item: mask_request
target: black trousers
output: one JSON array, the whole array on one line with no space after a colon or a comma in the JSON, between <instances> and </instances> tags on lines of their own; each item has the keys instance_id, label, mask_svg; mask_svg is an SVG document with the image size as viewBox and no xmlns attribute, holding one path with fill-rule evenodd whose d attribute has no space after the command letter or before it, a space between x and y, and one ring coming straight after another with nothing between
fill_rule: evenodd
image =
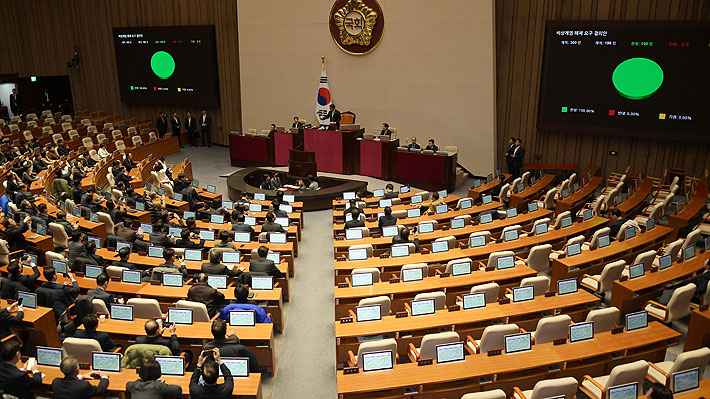
<instances>
[{"instance_id":1,"label":"black trousers","mask_svg":"<svg viewBox=\"0 0 710 399\"><path fill-rule=\"evenodd\" d=\"M208 128L206 129L203 128L201 131L202 140L202 144L203 146L207 145L211 147L211 138L210 131Z\"/></svg>"},{"instance_id":2,"label":"black trousers","mask_svg":"<svg viewBox=\"0 0 710 399\"><path fill-rule=\"evenodd\" d=\"M196 146L200 143L198 143L199 139L199 136L196 130L188 130L187 132L192 146Z\"/></svg>"}]
</instances>

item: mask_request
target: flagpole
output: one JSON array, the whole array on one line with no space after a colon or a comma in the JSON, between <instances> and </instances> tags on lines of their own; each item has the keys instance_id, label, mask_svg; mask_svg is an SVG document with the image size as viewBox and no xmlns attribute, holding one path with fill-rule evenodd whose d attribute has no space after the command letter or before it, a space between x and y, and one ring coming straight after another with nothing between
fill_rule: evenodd
<instances>
[{"instance_id":1,"label":"flagpole","mask_svg":"<svg viewBox=\"0 0 710 399\"><path fill-rule=\"evenodd\" d=\"M322 70L325 71L325 58L327 58L323 55L322 57L321 55L322 63Z\"/></svg>"}]
</instances>

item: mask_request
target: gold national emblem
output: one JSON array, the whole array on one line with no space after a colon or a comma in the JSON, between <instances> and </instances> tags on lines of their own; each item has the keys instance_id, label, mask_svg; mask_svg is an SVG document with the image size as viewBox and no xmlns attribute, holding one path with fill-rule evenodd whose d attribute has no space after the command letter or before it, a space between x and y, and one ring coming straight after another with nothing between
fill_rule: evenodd
<instances>
[{"instance_id":1,"label":"gold national emblem","mask_svg":"<svg viewBox=\"0 0 710 399\"><path fill-rule=\"evenodd\" d=\"M338 46L348 53L359 55L366 54L373 50L380 42L384 29L384 18L382 14L382 9L376 0L336 0L331 11L331 22L330 20L331 33Z\"/></svg>"}]
</instances>

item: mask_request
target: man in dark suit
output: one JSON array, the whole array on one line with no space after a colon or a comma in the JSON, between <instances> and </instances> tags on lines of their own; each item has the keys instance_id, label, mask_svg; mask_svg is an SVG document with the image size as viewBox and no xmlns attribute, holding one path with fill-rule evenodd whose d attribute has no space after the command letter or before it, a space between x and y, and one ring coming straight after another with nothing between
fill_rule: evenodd
<instances>
[{"instance_id":1,"label":"man in dark suit","mask_svg":"<svg viewBox=\"0 0 710 399\"><path fill-rule=\"evenodd\" d=\"M78 378L79 374L79 366L75 357L68 356L60 363L60 369L64 375L64 378L57 377L52 382L52 390L56 399L65 399L88 398L94 396L102 396L106 391L109 383L108 374L103 371L99 372L101 379L98 386L93 386L90 382L86 380L92 378L89 376L85 376L81 379Z\"/></svg>"},{"instance_id":2,"label":"man in dark suit","mask_svg":"<svg viewBox=\"0 0 710 399\"><path fill-rule=\"evenodd\" d=\"M133 157L131 152L126 152L126 157L123 162L123 165L128 173L134 168L138 167L138 164L133 161Z\"/></svg>"},{"instance_id":3,"label":"man in dark suit","mask_svg":"<svg viewBox=\"0 0 710 399\"><path fill-rule=\"evenodd\" d=\"M350 228L359 227L365 227L365 221L360 219L360 210L356 208L351 212L352 216L352 220L349 221L345 223L345 228L346 230Z\"/></svg>"},{"instance_id":4,"label":"man in dark suit","mask_svg":"<svg viewBox=\"0 0 710 399\"><path fill-rule=\"evenodd\" d=\"M435 143L434 139L429 139L428 144L425 148L425 150L428 150L436 152L440 149L439 148Z\"/></svg>"},{"instance_id":5,"label":"man in dark suit","mask_svg":"<svg viewBox=\"0 0 710 399\"><path fill-rule=\"evenodd\" d=\"M97 288L88 290L86 294L94 296L95 299L101 299L106 305L109 309L111 305L117 301L118 295L111 293L106 291L110 279L108 275L104 273L97 275L96 282ZM129 248L122 248L122 250L125 249L127 250Z\"/></svg>"},{"instance_id":6,"label":"man in dark suit","mask_svg":"<svg viewBox=\"0 0 710 399\"><path fill-rule=\"evenodd\" d=\"M23 255L23 262L28 258L34 274L30 275L23 275L23 265L16 260L12 260L8 266L8 282L2 284L2 298L16 298L17 294L17 291L23 290L21 291L34 292L35 282L40 275L38 267L31 260L27 255Z\"/></svg>"},{"instance_id":7,"label":"man in dark suit","mask_svg":"<svg viewBox=\"0 0 710 399\"><path fill-rule=\"evenodd\" d=\"M268 254L268 247L261 245L257 250L259 257L255 259L250 259L250 263L249 272L261 272L266 273L275 278L279 278L284 276L276 266L273 261L266 258Z\"/></svg>"},{"instance_id":8,"label":"man in dark suit","mask_svg":"<svg viewBox=\"0 0 710 399\"><path fill-rule=\"evenodd\" d=\"M515 138L510 136L509 140L508 147L505 153L506 160L506 164L508 168L509 173L513 174L512 173L512 159L513 153L515 149Z\"/></svg>"},{"instance_id":9,"label":"man in dark suit","mask_svg":"<svg viewBox=\"0 0 710 399\"><path fill-rule=\"evenodd\" d=\"M5 234L9 251L13 252L27 249L27 245L24 233L29 230L31 219L30 215L26 214L24 219L18 224L15 219L19 219L22 214L18 213L12 217L6 217L3 223L5 230Z\"/></svg>"},{"instance_id":10,"label":"man in dark suit","mask_svg":"<svg viewBox=\"0 0 710 399\"><path fill-rule=\"evenodd\" d=\"M5 308L0 308L0 339L12 334L14 333L10 328L10 323L17 323L21 322L24 316L24 312L21 306L20 307L16 301L13 304ZM11 314L16 311L15 315Z\"/></svg>"},{"instance_id":11,"label":"man in dark suit","mask_svg":"<svg viewBox=\"0 0 710 399\"><path fill-rule=\"evenodd\" d=\"M609 213L609 218L611 221L609 236L612 237L616 237L618 234L622 225L629 220L626 218L622 217L621 211L617 208L612 208Z\"/></svg>"},{"instance_id":12,"label":"man in dark suit","mask_svg":"<svg viewBox=\"0 0 710 399\"><path fill-rule=\"evenodd\" d=\"M185 129L187 132L190 139L191 144L193 147L197 146L197 123L194 117L192 117L191 112L187 111L184 123Z\"/></svg>"},{"instance_id":13,"label":"man in dark suit","mask_svg":"<svg viewBox=\"0 0 710 399\"><path fill-rule=\"evenodd\" d=\"M217 348L212 350L212 356L214 360L212 360L201 351L195 370L190 380L189 390L191 398L200 399L210 399L231 398L234 385L233 377L228 367L222 362L219 349ZM220 369L225 381L221 384L217 384Z\"/></svg>"},{"instance_id":14,"label":"man in dark suit","mask_svg":"<svg viewBox=\"0 0 710 399\"><path fill-rule=\"evenodd\" d=\"M68 272L67 275L71 280L72 284L71 286L56 283L57 277L55 267L44 268L43 274L46 280L36 291L38 295L38 299L39 305L42 306L52 307L54 311L55 317L58 320L60 316L64 314L69 306L75 302L74 295L78 294L80 290L78 283L72 274ZM42 301L39 300L42 297Z\"/></svg>"},{"instance_id":15,"label":"man in dark suit","mask_svg":"<svg viewBox=\"0 0 710 399\"><path fill-rule=\"evenodd\" d=\"M274 213L276 217L288 217L288 213L285 211L280 209L280 202L277 198L272 201L273 213Z\"/></svg>"},{"instance_id":16,"label":"man in dark suit","mask_svg":"<svg viewBox=\"0 0 710 399\"><path fill-rule=\"evenodd\" d=\"M209 262L203 263L201 267L201 272L207 275L225 275L231 277L237 277L241 274L241 270L236 267L230 270L230 268L220 262L223 250L215 249L214 248L209 251Z\"/></svg>"},{"instance_id":17,"label":"man in dark suit","mask_svg":"<svg viewBox=\"0 0 710 399\"><path fill-rule=\"evenodd\" d=\"M205 108L202 109L202 114L200 118L201 133L202 139L202 147L206 146L205 142L211 148L211 135L210 131L212 123L212 118L207 112Z\"/></svg>"},{"instance_id":18,"label":"man in dark suit","mask_svg":"<svg viewBox=\"0 0 710 399\"><path fill-rule=\"evenodd\" d=\"M162 335L164 328L153 319L146 321L144 329L145 327L146 336L137 336L135 342L137 344L152 344L165 346L171 350L172 355L177 356L180 352L180 347L178 338L175 332L175 325L174 323L170 325L169 330L171 335L170 338L164 338Z\"/></svg>"},{"instance_id":19,"label":"man in dark suit","mask_svg":"<svg viewBox=\"0 0 710 399\"><path fill-rule=\"evenodd\" d=\"M292 126L292 128L302 128L304 125L300 120L298 116L294 116Z\"/></svg>"},{"instance_id":20,"label":"man in dark suit","mask_svg":"<svg viewBox=\"0 0 710 399\"><path fill-rule=\"evenodd\" d=\"M390 131L388 123L383 123L382 125L382 129L380 133L380 135L384 135L392 137L391 136L392 132Z\"/></svg>"},{"instance_id":21,"label":"man in dark suit","mask_svg":"<svg viewBox=\"0 0 710 399\"><path fill-rule=\"evenodd\" d=\"M214 348L218 348L220 352L220 356L231 357L247 357L249 360L249 371L252 373L258 373L260 371L256 357L251 350L241 344L239 339L233 331L228 337L227 334L227 324L225 320L216 319L212 324L211 330L214 339L203 346L203 350L209 350Z\"/></svg>"},{"instance_id":22,"label":"man in dark suit","mask_svg":"<svg viewBox=\"0 0 710 399\"><path fill-rule=\"evenodd\" d=\"M160 138L164 138L167 132L168 126L168 122L165 111L164 113L162 110L159 114L159 116L156 121L156 127L158 131L159 135Z\"/></svg>"},{"instance_id":23,"label":"man in dark suit","mask_svg":"<svg viewBox=\"0 0 710 399\"><path fill-rule=\"evenodd\" d=\"M17 89L13 88L9 98L11 112L12 112L13 116L17 116L21 114L21 108L19 100L17 94Z\"/></svg>"},{"instance_id":24,"label":"man in dark suit","mask_svg":"<svg viewBox=\"0 0 710 399\"><path fill-rule=\"evenodd\" d=\"M262 226L262 232L284 232L283 226L279 224L274 222L275 220L275 216L273 212L268 212L266 216L266 221Z\"/></svg>"},{"instance_id":25,"label":"man in dark suit","mask_svg":"<svg viewBox=\"0 0 710 399\"><path fill-rule=\"evenodd\" d=\"M240 212L236 210L231 212L232 224L232 231L239 232L248 232L253 234L254 232L253 227L245 223L245 219L244 215Z\"/></svg>"},{"instance_id":26,"label":"man in dark suit","mask_svg":"<svg viewBox=\"0 0 710 399\"><path fill-rule=\"evenodd\" d=\"M522 141L518 138L515 142L515 147L513 151L511 163L512 169L511 173L513 178L521 177L520 170L523 164L523 159L525 154L525 150L522 146Z\"/></svg>"},{"instance_id":27,"label":"man in dark suit","mask_svg":"<svg viewBox=\"0 0 710 399\"><path fill-rule=\"evenodd\" d=\"M417 237L410 241L410 231L408 227L400 228L399 235L393 236L392 241L393 245L394 244L413 243L415 246L415 251L419 251L419 240Z\"/></svg>"},{"instance_id":28,"label":"man in dark suit","mask_svg":"<svg viewBox=\"0 0 710 399\"><path fill-rule=\"evenodd\" d=\"M183 201L189 202L191 211L197 211L198 209L206 207L205 203L192 185L192 180L186 180L186 185L181 192L183 195Z\"/></svg>"},{"instance_id":29,"label":"man in dark suit","mask_svg":"<svg viewBox=\"0 0 710 399\"><path fill-rule=\"evenodd\" d=\"M224 294L220 292L208 284L208 275L203 272L203 273L198 274L196 283L188 289L187 300L205 304L210 318L211 318L219 312L219 308L224 301ZM220 251L214 251L218 253Z\"/></svg>"},{"instance_id":30,"label":"man in dark suit","mask_svg":"<svg viewBox=\"0 0 710 399\"><path fill-rule=\"evenodd\" d=\"M379 228L382 229L383 227L392 226L397 224L397 218L394 216L392 216L392 211L391 207L387 206L389 207L385 207L383 216L379 217L378 224Z\"/></svg>"},{"instance_id":31,"label":"man in dark suit","mask_svg":"<svg viewBox=\"0 0 710 399\"><path fill-rule=\"evenodd\" d=\"M174 240L170 238L167 234L169 231L169 225L166 224L161 226L159 225L154 226L153 232L149 234L150 243L157 246L161 246L165 248L174 247Z\"/></svg>"},{"instance_id":32,"label":"man in dark suit","mask_svg":"<svg viewBox=\"0 0 710 399\"><path fill-rule=\"evenodd\" d=\"M330 109L328 113L323 117L322 116L321 120L330 120L330 125L335 125L337 131L338 128L339 130L340 125L341 115L340 111L337 110L335 104L331 103L329 109Z\"/></svg>"},{"instance_id":33,"label":"man in dark suit","mask_svg":"<svg viewBox=\"0 0 710 399\"><path fill-rule=\"evenodd\" d=\"M89 313L84 317L83 322L84 329L77 329L73 336L76 338L82 338L93 339L100 343L102 351L107 352L111 352L116 349L116 345L112 340L108 333L97 331L98 322L98 318L95 313Z\"/></svg>"},{"instance_id":34,"label":"man in dark suit","mask_svg":"<svg viewBox=\"0 0 710 399\"><path fill-rule=\"evenodd\" d=\"M407 146L408 150L417 149L421 149L421 147L416 141L416 137L412 137L411 139L411 143Z\"/></svg>"},{"instance_id":35,"label":"man in dark suit","mask_svg":"<svg viewBox=\"0 0 710 399\"><path fill-rule=\"evenodd\" d=\"M6 395L11 395L19 399L31 399L35 397L31 389L42 385L42 377L36 362L29 362L24 366L32 371L32 377L30 377L26 371L19 369L16 365L20 360L21 355L19 342L15 339L11 339L1 344L0 349L0 354L2 357L2 362L0 362L0 391Z\"/></svg>"},{"instance_id":36,"label":"man in dark suit","mask_svg":"<svg viewBox=\"0 0 710 399\"><path fill-rule=\"evenodd\" d=\"M388 183L385 187L385 192L383 196L384 199L389 199L398 198L398 193L394 191L394 187L392 183Z\"/></svg>"},{"instance_id":37,"label":"man in dark suit","mask_svg":"<svg viewBox=\"0 0 710 399\"><path fill-rule=\"evenodd\" d=\"M176 111L173 111L172 116L171 120L170 118L171 131L173 135L174 136L178 137L180 147L182 148L182 145L180 136L181 126L181 122Z\"/></svg>"},{"instance_id":38,"label":"man in dark suit","mask_svg":"<svg viewBox=\"0 0 710 399\"><path fill-rule=\"evenodd\" d=\"M55 220L55 223L61 225L64 229L68 236L72 237L71 236L76 227L66 220L66 213L63 211L57 211L57 216Z\"/></svg>"}]
</instances>

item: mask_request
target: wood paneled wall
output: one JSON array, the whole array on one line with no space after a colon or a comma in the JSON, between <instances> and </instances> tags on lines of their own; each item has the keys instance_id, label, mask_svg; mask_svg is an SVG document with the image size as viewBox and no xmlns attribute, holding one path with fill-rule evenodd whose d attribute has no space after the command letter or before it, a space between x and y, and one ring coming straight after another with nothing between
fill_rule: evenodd
<instances>
[{"instance_id":1,"label":"wood paneled wall","mask_svg":"<svg viewBox=\"0 0 710 399\"><path fill-rule=\"evenodd\" d=\"M220 109L209 110L213 117L212 139L214 143L227 144L227 133L231 130L241 130L238 35L237 24L237 0L231 0L54 0L1 0L0 11L3 21L0 25L0 73L17 73L21 76L70 75L75 109L102 110L109 114L155 120L160 109L170 113L175 107L168 104L161 106L127 105L120 100L112 34L112 27L134 26L215 25L220 97ZM66 65L77 48L82 60L79 69L69 70ZM182 117L188 108L176 109ZM199 107L192 107L193 116L197 116Z\"/></svg>"},{"instance_id":2,"label":"wood paneled wall","mask_svg":"<svg viewBox=\"0 0 710 399\"><path fill-rule=\"evenodd\" d=\"M526 162L536 162L535 154L541 154L540 162L578 163L581 169L590 164L599 165L604 176L613 171L622 171L630 164L633 169L652 176L661 176L667 167L684 167L689 174L699 175L710 166L710 145L688 142L680 142L625 136L608 136L560 131L541 131L536 129L537 112L546 20L710 20L710 0L496 0L497 126L497 149L499 154L504 154L509 136L522 137L526 151ZM499 167L504 167L504 157L498 156ZM611 150L618 151L618 156L608 156Z\"/></svg>"}]
</instances>

